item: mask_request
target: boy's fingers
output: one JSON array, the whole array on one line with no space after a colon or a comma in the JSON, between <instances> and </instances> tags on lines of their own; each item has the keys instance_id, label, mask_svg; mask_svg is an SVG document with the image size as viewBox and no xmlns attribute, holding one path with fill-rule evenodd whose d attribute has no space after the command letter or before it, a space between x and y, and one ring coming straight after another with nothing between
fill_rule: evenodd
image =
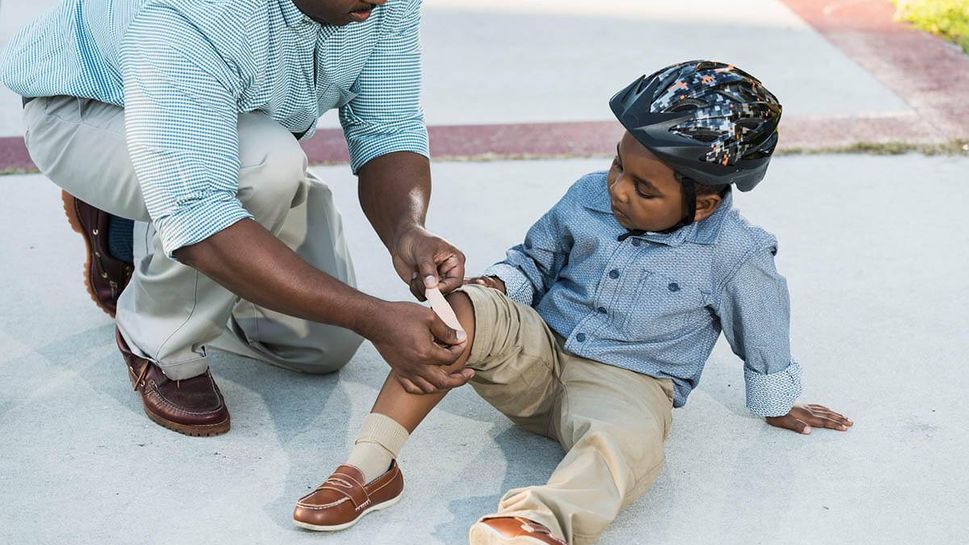
<instances>
[{"instance_id":1,"label":"boy's fingers","mask_svg":"<svg viewBox=\"0 0 969 545\"><path fill-rule=\"evenodd\" d=\"M845 427L840 421L820 415L813 415L805 420L808 424L815 427L833 429L845 429Z\"/></svg>"},{"instance_id":2,"label":"boy's fingers","mask_svg":"<svg viewBox=\"0 0 969 545\"><path fill-rule=\"evenodd\" d=\"M821 409L813 411L815 415L835 421L839 423L839 425L849 426L851 425L851 421L842 415L833 411L825 409L826 410L819 410Z\"/></svg>"},{"instance_id":3,"label":"boy's fingers","mask_svg":"<svg viewBox=\"0 0 969 545\"><path fill-rule=\"evenodd\" d=\"M799 419L789 415L786 415L782 417L769 419L770 423L776 426L788 429L803 434L809 434L812 428L808 423Z\"/></svg>"}]
</instances>

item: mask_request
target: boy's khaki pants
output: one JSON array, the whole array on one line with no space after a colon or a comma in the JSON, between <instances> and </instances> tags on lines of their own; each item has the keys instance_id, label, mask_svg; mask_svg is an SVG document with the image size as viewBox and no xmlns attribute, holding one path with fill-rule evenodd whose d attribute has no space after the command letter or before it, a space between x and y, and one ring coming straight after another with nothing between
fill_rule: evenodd
<instances>
[{"instance_id":1,"label":"boy's khaki pants","mask_svg":"<svg viewBox=\"0 0 969 545\"><path fill-rule=\"evenodd\" d=\"M670 379L658 379L576 356L564 351L561 342L533 308L516 303L497 290L469 284L460 289L469 295L474 307L475 329L472 349L467 366L477 371L471 384L482 397L524 429L558 440L567 453L545 485L509 490L500 501L497 516L522 516L544 525L571 544L593 543L624 507L642 495L659 475L663 458L663 445L670 428L673 392Z\"/></svg>"},{"instance_id":2,"label":"boy's khaki pants","mask_svg":"<svg viewBox=\"0 0 969 545\"><path fill-rule=\"evenodd\" d=\"M111 214L135 220L135 270L117 305L117 325L131 348L159 364L169 379L184 380L204 373L208 367L205 346L222 349L298 371L321 373L335 371L347 363L363 340L351 331L287 316L246 302L198 271L166 257L150 221L139 184L129 157L125 136L123 108L84 98L60 96L38 98L25 105L26 143L31 156L40 170L59 186L81 200ZM355 284L353 267L344 237L341 216L334 206L330 188L308 171L306 157L293 135L262 112L240 114L238 126L240 165L237 197L257 221L310 264L349 285Z\"/></svg>"}]
</instances>

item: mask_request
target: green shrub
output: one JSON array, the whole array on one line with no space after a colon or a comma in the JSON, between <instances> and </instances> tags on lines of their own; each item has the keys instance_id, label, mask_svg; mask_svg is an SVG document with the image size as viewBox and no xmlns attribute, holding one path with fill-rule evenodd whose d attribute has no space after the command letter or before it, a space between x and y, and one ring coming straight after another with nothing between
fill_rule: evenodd
<instances>
[{"instance_id":1,"label":"green shrub","mask_svg":"<svg viewBox=\"0 0 969 545\"><path fill-rule=\"evenodd\" d=\"M897 8L896 13L896 19L908 21L912 23L918 28L941 36L961 46L965 52L969 54L969 0L893 0Z\"/></svg>"}]
</instances>

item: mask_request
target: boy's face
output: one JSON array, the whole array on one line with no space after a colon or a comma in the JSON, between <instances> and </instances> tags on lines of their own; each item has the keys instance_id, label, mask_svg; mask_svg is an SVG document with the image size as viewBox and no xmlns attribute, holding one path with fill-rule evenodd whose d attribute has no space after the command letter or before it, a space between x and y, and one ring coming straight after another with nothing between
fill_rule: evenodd
<instances>
[{"instance_id":1,"label":"boy's face","mask_svg":"<svg viewBox=\"0 0 969 545\"><path fill-rule=\"evenodd\" d=\"M627 131L617 145L617 154L608 173L608 183L613 213L618 222L626 229L658 232L671 228L683 218L684 212L681 184L674 178L674 171L663 163L651 152L641 144Z\"/></svg>"}]
</instances>

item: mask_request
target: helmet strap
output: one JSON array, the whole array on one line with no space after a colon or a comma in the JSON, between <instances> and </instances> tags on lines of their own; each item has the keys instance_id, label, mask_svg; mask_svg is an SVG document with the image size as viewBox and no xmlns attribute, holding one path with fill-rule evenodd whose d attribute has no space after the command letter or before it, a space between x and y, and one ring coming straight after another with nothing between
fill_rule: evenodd
<instances>
[{"instance_id":1,"label":"helmet strap","mask_svg":"<svg viewBox=\"0 0 969 545\"><path fill-rule=\"evenodd\" d=\"M696 210L696 183L695 181L674 171L675 178L681 185L682 196L683 200L683 217L677 224L672 227L660 232L665 233L671 233L694 222Z\"/></svg>"},{"instance_id":2,"label":"helmet strap","mask_svg":"<svg viewBox=\"0 0 969 545\"><path fill-rule=\"evenodd\" d=\"M677 180L681 185L682 189L683 203L683 217L677 224L670 228L658 232L666 234L671 233L694 222L696 210L696 184L693 180L678 173L674 173ZM622 242L631 236L639 236L645 233L645 231L639 230L630 230L616 238L618 242Z\"/></svg>"}]
</instances>

